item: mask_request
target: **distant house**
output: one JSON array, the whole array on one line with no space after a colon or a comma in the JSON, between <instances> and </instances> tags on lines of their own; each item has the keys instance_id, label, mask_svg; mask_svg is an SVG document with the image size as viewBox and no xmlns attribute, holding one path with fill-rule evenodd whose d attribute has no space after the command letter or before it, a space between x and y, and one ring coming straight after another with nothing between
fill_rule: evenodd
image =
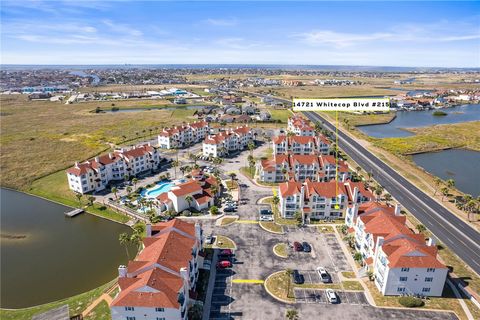
<instances>
[{"instance_id":1,"label":"distant house","mask_svg":"<svg viewBox=\"0 0 480 320\"><path fill-rule=\"evenodd\" d=\"M229 105L224 107L224 113L227 114L233 115L237 115L241 114L241 110L237 107L233 105Z\"/></svg>"},{"instance_id":2,"label":"distant house","mask_svg":"<svg viewBox=\"0 0 480 320\"><path fill-rule=\"evenodd\" d=\"M178 97L180 98L175 98L174 101L175 104L186 104L187 102L188 101L184 98L182 98Z\"/></svg>"}]
</instances>

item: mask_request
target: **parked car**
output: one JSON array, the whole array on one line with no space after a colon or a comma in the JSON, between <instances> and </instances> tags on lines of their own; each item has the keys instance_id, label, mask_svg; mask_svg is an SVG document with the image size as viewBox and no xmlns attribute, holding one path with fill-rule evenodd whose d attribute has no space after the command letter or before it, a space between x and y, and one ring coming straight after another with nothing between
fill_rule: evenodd
<instances>
[{"instance_id":1,"label":"parked car","mask_svg":"<svg viewBox=\"0 0 480 320\"><path fill-rule=\"evenodd\" d=\"M298 251L303 251L303 247L302 244L298 243L300 242L295 241L293 244L294 248L294 250L300 252Z\"/></svg>"},{"instance_id":2,"label":"parked car","mask_svg":"<svg viewBox=\"0 0 480 320\"><path fill-rule=\"evenodd\" d=\"M333 289L328 289L325 291L326 295L327 298L330 303L336 303L338 302L336 294Z\"/></svg>"},{"instance_id":3,"label":"parked car","mask_svg":"<svg viewBox=\"0 0 480 320\"><path fill-rule=\"evenodd\" d=\"M262 221L274 221L273 217L272 216L268 216L262 215L259 220Z\"/></svg>"},{"instance_id":4,"label":"parked car","mask_svg":"<svg viewBox=\"0 0 480 320\"><path fill-rule=\"evenodd\" d=\"M321 279L322 282L326 283L331 281L331 277L330 276L324 267L318 267L316 270Z\"/></svg>"},{"instance_id":5,"label":"parked car","mask_svg":"<svg viewBox=\"0 0 480 320\"><path fill-rule=\"evenodd\" d=\"M304 283L304 279L303 275L300 274L298 270L294 269L292 274L293 280L295 284L302 284Z\"/></svg>"},{"instance_id":6,"label":"parked car","mask_svg":"<svg viewBox=\"0 0 480 320\"><path fill-rule=\"evenodd\" d=\"M232 263L230 261L226 260L222 260L217 263L217 268L223 269L227 268L231 268L232 267Z\"/></svg>"},{"instance_id":7,"label":"parked car","mask_svg":"<svg viewBox=\"0 0 480 320\"><path fill-rule=\"evenodd\" d=\"M235 212L236 210L236 208L234 207L229 206L225 207L223 211L226 212Z\"/></svg>"},{"instance_id":8,"label":"parked car","mask_svg":"<svg viewBox=\"0 0 480 320\"><path fill-rule=\"evenodd\" d=\"M206 243L209 244L213 244L215 241L215 237L212 235L210 235L206 237Z\"/></svg>"},{"instance_id":9,"label":"parked car","mask_svg":"<svg viewBox=\"0 0 480 320\"><path fill-rule=\"evenodd\" d=\"M306 252L311 252L311 246L306 242L302 242L303 251Z\"/></svg>"}]
</instances>

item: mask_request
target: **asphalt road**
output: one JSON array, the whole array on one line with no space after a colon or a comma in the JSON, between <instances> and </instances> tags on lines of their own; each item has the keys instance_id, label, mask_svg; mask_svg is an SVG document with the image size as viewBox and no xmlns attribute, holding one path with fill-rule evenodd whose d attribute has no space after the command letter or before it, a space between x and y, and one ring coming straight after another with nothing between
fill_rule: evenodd
<instances>
[{"instance_id":1,"label":"asphalt road","mask_svg":"<svg viewBox=\"0 0 480 320\"><path fill-rule=\"evenodd\" d=\"M339 147L365 170L372 173L375 180L380 184L424 225L444 244L452 250L468 265L478 274L480 274L480 234L466 223L414 185L408 181L395 171L358 143L341 131L338 131L338 139ZM314 112L304 112L305 116L315 122L321 121L324 127L335 132L335 126L330 123L320 115Z\"/></svg>"}]
</instances>

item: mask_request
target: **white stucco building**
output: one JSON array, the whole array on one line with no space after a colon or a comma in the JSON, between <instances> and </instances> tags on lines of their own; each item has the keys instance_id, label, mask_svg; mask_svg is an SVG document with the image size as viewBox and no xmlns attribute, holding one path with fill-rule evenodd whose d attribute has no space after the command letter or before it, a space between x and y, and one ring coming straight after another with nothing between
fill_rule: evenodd
<instances>
[{"instance_id":1,"label":"white stucco building","mask_svg":"<svg viewBox=\"0 0 480 320\"><path fill-rule=\"evenodd\" d=\"M110 304L112 320L162 319L167 320L186 320L188 307L193 303L191 297L196 287L199 266L203 264L203 257L198 253L202 250L203 242L202 229L198 223L194 225L177 219L168 222L160 223L153 226L147 225L147 235L143 240L144 247L135 260L129 262L127 266L120 265L118 281L120 291Z\"/></svg>"},{"instance_id":2,"label":"white stucco building","mask_svg":"<svg viewBox=\"0 0 480 320\"><path fill-rule=\"evenodd\" d=\"M82 163L76 162L74 166L66 171L70 189L76 192L83 194L90 192L96 192L105 189L110 181L117 181L124 180L126 176L132 177L141 173L158 169L161 161L160 153L157 148L153 147L148 144L126 149L120 149L105 155L99 156Z\"/></svg>"},{"instance_id":3,"label":"white stucco building","mask_svg":"<svg viewBox=\"0 0 480 320\"><path fill-rule=\"evenodd\" d=\"M221 157L231 152L242 150L246 149L249 142L253 141L254 137L253 132L248 126L239 126L241 127L231 128L214 135L208 135L205 139L203 143L203 147L202 152L204 156L209 157Z\"/></svg>"},{"instance_id":4,"label":"white stucco building","mask_svg":"<svg viewBox=\"0 0 480 320\"><path fill-rule=\"evenodd\" d=\"M204 121L196 121L198 122L188 123L186 125L176 126L168 128L164 128L158 136L158 144L160 148L165 149L183 148L199 142L203 140L207 135L210 129L208 122Z\"/></svg>"},{"instance_id":5,"label":"white stucco building","mask_svg":"<svg viewBox=\"0 0 480 320\"><path fill-rule=\"evenodd\" d=\"M287 130L299 136L315 136L315 130L310 121L303 117L297 114L288 119L287 126Z\"/></svg>"}]
</instances>

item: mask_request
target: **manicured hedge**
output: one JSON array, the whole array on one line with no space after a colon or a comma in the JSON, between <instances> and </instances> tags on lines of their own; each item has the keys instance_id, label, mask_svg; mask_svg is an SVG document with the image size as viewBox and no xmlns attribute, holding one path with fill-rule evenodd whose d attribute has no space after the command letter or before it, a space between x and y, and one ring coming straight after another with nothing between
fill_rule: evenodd
<instances>
[{"instance_id":1,"label":"manicured hedge","mask_svg":"<svg viewBox=\"0 0 480 320\"><path fill-rule=\"evenodd\" d=\"M411 308L416 307L420 307L424 305L424 301L422 299L414 297L409 296L399 297L399 303L404 306L407 307Z\"/></svg>"}]
</instances>

